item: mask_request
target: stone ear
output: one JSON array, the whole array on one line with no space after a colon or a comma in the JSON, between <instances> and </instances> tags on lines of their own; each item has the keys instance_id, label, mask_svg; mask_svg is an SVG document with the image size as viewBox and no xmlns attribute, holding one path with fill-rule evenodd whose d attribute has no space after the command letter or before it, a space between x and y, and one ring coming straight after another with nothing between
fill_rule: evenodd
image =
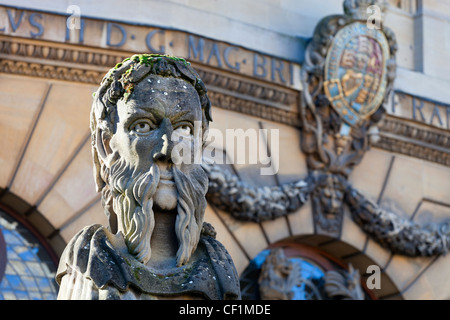
<instances>
[{"instance_id":1,"label":"stone ear","mask_svg":"<svg viewBox=\"0 0 450 320\"><path fill-rule=\"evenodd\" d=\"M96 137L96 147L99 159L100 160L108 167L110 167L117 155L117 153L113 151L110 147L111 135L110 133L100 128L97 128Z\"/></svg>"}]
</instances>

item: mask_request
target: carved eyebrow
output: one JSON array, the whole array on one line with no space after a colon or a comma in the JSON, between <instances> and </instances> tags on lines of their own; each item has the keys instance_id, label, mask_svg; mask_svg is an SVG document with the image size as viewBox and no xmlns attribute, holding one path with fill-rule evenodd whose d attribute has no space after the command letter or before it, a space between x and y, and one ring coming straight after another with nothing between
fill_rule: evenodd
<instances>
[{"instance_id":1,"label":"carved eyebrow","mask_svg":"<svg viewBox=\"0 0 450 320\"><path fill-rule=\"evenodd\" d=\"M150 108L145 108L148 119L149 118L155 123L161 123L163 119L167 117L173 123L180 120L180 118L182 118L189 114L189 110L183 110L171 115L164 112L164 114L161 114L158 109ZM164 108L165 111L169 109L170 108Z\"/></svg>"},{"instance_id":2,"label":"carved eyebrow","mask_svg":"<svg viewBox=\"0 0 450 320\"><path fill-rule=\"evenodd\" d=\"M168 117L171 123L175 123L181 120L186 120L182 118L189 114L189 110L184 110L172 115L162 115L157 109L151 108L141 107L143 108L136 108L130 117L127 122L131 123L133 122L138 118L146 118L150 120L156 125L157 125L162 122L162 120L166 117Z\"/></svg>"},{"instance_id":3,"label":"carved eyebrow","mask_svg":"<svg viewBox=\"0 0 450 320\"><path fill-rule=\"evenodd\" d=\"M143 111L143 115L145 115L145 117L150 119L151 121L155 123L159 123L161 121L162 117L157 113L152 112L156 109L149 109L144 112Z\"/></svg>"},{"instance_id":4,"label":"carved eyebrow","mask_svg":"<svg viewBox=\"0 0 450 320\"><path fill-rule=\"evenodd\" d=\"M129 110L129 115L123 125L127 128L139 119L148 119L153 123L156 125L159 123L158 118L161 118L159 117L155 117L155 113L149 112L151 110L144 110L140 108L135 108L131 113Z\"/></svg>"},{"instance_id":5,"label":"carved eyebrow","mask_svg":"<svg viewBox=\"0 0 450 320\"><path fill-rule=\"evenodd\" d=\"M156 112L154 113L152 112L156 109L150 109L148 113L147 111L147 117L155 123L160 123L158 122L162 121L162 117L157 113Z\"/></svg>"},{"instance_id":6,"label":"carved eyebrow","mask_svg":"<svg viewBox=\"0 0 450 320\"><path fill-rule=\"evenodd\" d=\"M185 116L185 115L189 113L188 109L183 111L179 111L181 112L177 113L170 117L171 122L175 122L179 120L181 118Z\"/></svg>"}]
</instances>

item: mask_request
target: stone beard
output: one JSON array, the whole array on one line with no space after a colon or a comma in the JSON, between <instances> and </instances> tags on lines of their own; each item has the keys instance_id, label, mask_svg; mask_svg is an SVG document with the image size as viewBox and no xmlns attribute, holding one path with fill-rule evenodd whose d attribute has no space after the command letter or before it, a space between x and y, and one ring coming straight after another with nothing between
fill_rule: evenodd
<instances>
[{"instance_id":1,"label":"stone beard","mask_svg":"<svg viewBox=\"0 0 450 320\"><path fill-rule=\"evenodd\" d=\"M205 198L208 188L208 176L198 161L201 157L202 148L196 148L205 140L210 114L210 103L204 85L188 62L178 58L158 55L136 55L113 68L105 77L95 97L91 114L91 126L93 147L94 173L98 191L102 192L102 205L109 220L108 228L98 225L87 226L71 240L62 254L56 278L61 287L57 299L216 299L240 299L239 281L233 261L226 250L215 238L215 230L203 220L207 203Z\"/></svg>"},{"instance_id":2,"label":"stone beard","mask_svg":"<svg viewBox=\"0 0 450 320\"><path fill-rule=\"evenodd\" d=\"M140 172L134 168L123 159L120 159L111 166L109 190L111 195L114 211L118 216L119 230L123 231L125 241L130 252L135 255L138 260L145 264L151 259L151 237L155 222L153 209L154 199L158 192L158 185L160 181L160 167L154 163L147 172ZM202 168L198 166L186 174L173 164L172 171L178 195L177 202L177 212L175 230L179 245L176 257L177 266L185 265L198 244L203 222L203 216L206 205L205 197L208 187L208 177ZM162 196L162 203L166 199Z\"/></svg>"}]
</instances>

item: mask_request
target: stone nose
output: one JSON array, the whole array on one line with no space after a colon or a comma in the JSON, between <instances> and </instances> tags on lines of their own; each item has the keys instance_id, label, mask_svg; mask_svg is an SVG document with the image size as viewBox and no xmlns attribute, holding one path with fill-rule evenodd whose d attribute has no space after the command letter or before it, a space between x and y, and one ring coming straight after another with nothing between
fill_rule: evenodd
<instances>
[{"instance_id":1,"label":"stone nose","mask_svg":"<svg viewBox=\"0 0 450 320\"><path fill-rule=\"evenodd\" d=\"M159 132L158 137L158 143L153 153L153 161L166 161L171 162L171 155L173 147L173 143L171 139L173 131L172 124L168 118L164 118L161 123L158 129Z\"/></svg>"}]
</instances>

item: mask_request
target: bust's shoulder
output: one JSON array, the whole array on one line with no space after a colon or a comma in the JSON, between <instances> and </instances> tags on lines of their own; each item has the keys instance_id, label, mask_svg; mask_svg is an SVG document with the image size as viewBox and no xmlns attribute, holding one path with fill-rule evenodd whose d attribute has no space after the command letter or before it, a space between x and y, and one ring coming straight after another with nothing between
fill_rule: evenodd
<instances>
[{"instance_id":1,"label":"bust's shoulder","mask_svg":"<svg viewBox=\"0 0 450 320\"><path fill-rule=\"evenodd\" d=\"M109 282L121 289L127 288L128 278L127 265L123 255L122 247L126 249L122 236L113 234L105 227L99 224L95 224L86 227L79 231L70 241L63 252L61 256L56 276L56 281L60 283L63 276L71 271L69 270L75 270L93 281L98 288L102 288Z\"/></svg>"},{"instance_id":2,"label":"bust's shoulder","mask_svg":"<svg viewBox=\"0 0 450 320\"><path fill-rule=\"evenodd\" d=\"M107 229L103 226L99 224L92 224L94 225L87 226L82 229L76 234L73 237L69 242L65 248L60 259L60 267L64 267L64 263L71 265L71 262L77 262L81 265L81 261L77 261L81 258L85 257L89 254L93 240L99 240L106 237Z\"/></svg>"},{"instance_id":3,"label":"bust's shoulder","mask_svg":"<svg viewBox=\"0 0 450 320\"><path fill-rule=\"evenodd\" d=\"M158 295L166 295L172 293L203 292L208 299L240 299L240 289L238 275L232 259L225 247L215 238L215 232L211 225L205 223L200 239L196 256L197 260L193 259L190 265L166 279L161 280L151 270L146 268L129 254L121 234L113 234L104 226L96 224L83 228L73 237L62 254L56 277L57 282L60 283L63 276L75 270L92 281L98 289L111 285L124 293L131 283L143 292ZM185 272L189 272L189 281L180 288L181 281L175 282L176 275L186 276ZM205 272L211 275L209 282L201 279ZM170 286L171 280L175 281L173 286ZM139 270L138 278L135 270Z\"/></svg>"},{"instance_id":4,"label":"bust's shoulder","mask_svg":"<svg viewBox=\"0 0 450 320\"><path fill-rule=\"evenodd\" d=\"M95 233L104 229L105 230L107 229L103 226L99 224L94 224L85 227L79 231L79 232L74 235L66 247L65 251L69 251L74 249L75 248L79 248L81 244L91 241Z\"/></svg>"},{"instance_id":5,"label":"bust's shoulder","mask_svg":"<svg viewBox=\"0 0 450 320\"><path fill-rule=\"evenodd\" d=\"M98 224L87 226L82 229L76 234L74 235L65 248L61 256L59 265L57 273L57 282L62 277L58 277L59 274L64 272L64 270L68 267L73 269L75 267L72 263L77 262L79 263L76 263L82 265L82 258L86 257L89 252L92 239L95 233L103 228L103 226ZM87 254L79 254L84 252Z\"/></svg>"},{"instance_id":6,"label":"bust's shoulder","mask_svg":"<svg viewBox=\"0 0 450 320\"><path fill-rule=\"evenodd\" d=\"M203 230L199 245L203 246L208 256L217 278L217 280L222 289L222 299L240 299L240 287L238 274L232 259L225 247L215 237L215 232L212 234ZM207 228L213 228L210 224Z\"/></svg>"}]
</instances>

